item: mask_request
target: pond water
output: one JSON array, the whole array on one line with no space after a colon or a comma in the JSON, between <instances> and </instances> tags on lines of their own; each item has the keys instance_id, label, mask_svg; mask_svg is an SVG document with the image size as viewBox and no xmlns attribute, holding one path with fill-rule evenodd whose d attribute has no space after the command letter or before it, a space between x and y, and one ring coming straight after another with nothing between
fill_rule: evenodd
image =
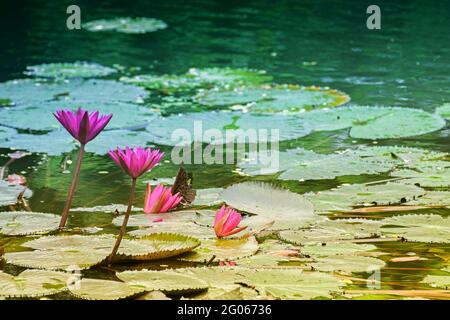
<instances>
[{"instance_id":1,"label":"pond water","mask_svg":"<svg viewBox=\"0 0 450 320\"><path fill-rule=\"evenodd\" d=\"M0 34L2 45L0 52L0 81L24 78L27 67L44 63L89 61L120 70L103 78L116 80L122 76L131 77L138 74L183 74L191 68L246 68L264 70L273 78L272 83L328 87L344 92L349 96L353 105L412 108L430 113L449 101L450 65L450 2L409 1L394 4L389 1L378 1L382 14L382 30L368 30L366 24L368 0L345 5L338 1L209 1L203 0L176 2L174 1L132 1L125 6L119 1L79 1L83 22L101 19L144 16L159 19L167 23L168 28L143 34L132 34L116 32L94 32L67 29L65 9L71 1L62 1L22 4L11 2L3 4ZM386 263L380 272L381 290L412 290L433 289L420 281L429 274L441 274L440 269L447 267L450 256L449 237L442 243L410 242L377 242L375 251L386 253L377 257ZM33 153L8 165L6 174L23 174L33 194L27 201L33 212L60 213L64 206L77 156L77 149L59 155L51 156L44 153ZM277 179L277 175L244 176L235 165L184 165L193 176L193 188L224 188L243 181L265 181L299 194L329 190L343 184L361 184L390 179L389 170L349 175L340 173L335 177L302 181ZM285 150L301 147L319 154L328 154L360 146L403 146L450 153L450 129L448 123L439 129L422 135L380 140L357 139L349 135L349 129L315 132L306 136L281 142L280 149ZM128 177L107 156L88 153L85 157L72 207L87 207L127 203L130 184ZM102 227L101 233L118 232L118 228L111 223L114 213L84 213L72 212L68 227ZM174 178L179 167L169 162L171 147L155 144L167 153L164 162L138 182L136 206L142 208L146 181L155 178ZM399 211L366 213L342 212L324 214L334 218L364 217L378 220L397 214L436 214L447 218L450 209L439 207L414 211ZM162 269L161 265L186 266L191 264L159 261L136 266L97 268L84 272L89 276L114 280L114 270L141 268ZM172 94L151 91L140 106L149 110ZM8 161L9 148L0 148L0 166ZM355 281L346 288L352 290L367 289L366 283ZM3 270L16 274L23 269L7 264ZM414 261L396 262L395 258L414 256L422 258ZM23 242L23 238L11 239L5 236L0 241L15 244ZM20 127L19 133L43 134L38 130L29 131ZM437 186L439 191L448 191L449 183ZM352 277L367 278L366 274L356 272ZM379 296L386 298L403 298L395 295ZM175 98L189 94L185 93L174 93ZM444 197L442 201L450 206L450 199ZM450 296L444 294L430 298L446 298ZM67 294L61 294L58 298L72 298ZM4 206L0 211L8 211L12 207ZM5 123L1 125L16 127L14 123Z\"/></svg>"}]
</instances>

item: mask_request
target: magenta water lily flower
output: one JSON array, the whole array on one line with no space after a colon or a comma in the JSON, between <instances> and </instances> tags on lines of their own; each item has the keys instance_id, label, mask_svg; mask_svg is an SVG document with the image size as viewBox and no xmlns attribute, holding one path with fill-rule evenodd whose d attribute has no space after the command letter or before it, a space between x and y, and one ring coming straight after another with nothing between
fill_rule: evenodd
<instances>
[{"instance_id":1,"label":"magenta water lily flower","mask_svg":"<svg viewBox=\"0 0 450 320\"><path fill-rule=\"evenodd\" d=\"M73 112L69 110L58 110L53 114L56 118L72 136L82 144L86 144L93 139L102 131L112 118L113 114L105 115L100 115L98 111L90 113L86 110L79 108L77 112Z\"/></svg>"},{"instance_id":2,"label":"magenta water lily flower","mask_svg":"<svg viewBox=\"0 0 450 320\"><path fill-rule=\"evenodd\" d=\"M136 184L137 178L149 171L160 162L164 154L164 153L157 149L153 150L149 148L145 149L141 147L133 148L126 147L124 151L119 148L108 152L109 155L124 172L132 178L131 190L126 213L117 239L113 249L108 259L110 265L119 248L122 239L125 233L135 196Z\"/></svg>"},{"instance_id":3,"label":"magenta water lily flower","mask_svg":"<svg viewBox=\"0 0 450 320\"><path fill-rule=\"evenodd\" d=\"M121 167L124 172L134 179L136 179L145 173L151 170L155 165L159 163L164 154L157 149L153 150L150 148L145 149L140 147L132 149L128 147L125 148L127 149L123 150L119 149L110 151L108 153L113 160Z\"/></svg>"},{"instance_id":4,"label":"magenta water lily flower","mask_svg":"<svg viewBox=\"0 0 450 320\"><path fill-rule=\"evenodd\" d=\"M112 118L113 114L105 115L100 115L98 111L89 112L80 108L75 112L68 110L58 110L53 114L56 118L72 136L80 142L80 147L77 162L68 196L62 215L59 227L63 228L66 224L71 204L77 183L85 150L85 145L92 140L102 131Z\"/></svg>"},{"instance_id":5,"label":"magenta water lily flower","mask_svg":"<svg viewBox=\"0 0 450 320\"><path fill-rule=\"evenodd\" d=\"M16 174L10 174L12 175L8 175L8 184L11 185L25 185L26 183L26 179L24 176Z\"/></svg>"},{"instance_id":6,"label":"magenta water lily flower","mask_svg":"<svg viewBox=\"0 0 450 320\"><path fill-rule=\"evenodd\" d=\"M172 195L172 188L165 187L161 184L159 185L152 191L150 183L148 183L145 195L144 206L144 212L147 214L158 213L162 213L166 212L175 207L181 202L182 198L178 193Z\"/></svg>"},{"instance_id":7,"label":"magenta water lily flower","mask_svg":"<svg viewBox=\"0 0 450 320\"><path fill-rule=\"evenodd\" d=\"M222 206L220 210L216 212L215 216L214 225L214 230L218 238L221 238L235 234L247 228L247 226L241 227L237 227L241 220L241 215L234 209L230 207Z\"/></svg>"}]
</instances>

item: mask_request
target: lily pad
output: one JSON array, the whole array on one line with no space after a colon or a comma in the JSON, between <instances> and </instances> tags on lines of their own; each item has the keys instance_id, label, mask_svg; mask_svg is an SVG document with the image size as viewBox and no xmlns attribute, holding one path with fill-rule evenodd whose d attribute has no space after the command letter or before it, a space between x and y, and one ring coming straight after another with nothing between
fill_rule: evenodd
<instances>
[{"instance_id":1,"label":"lily pad","mask_svg":"<svg viewBox=\"0 0 450 320\"><path fill-rule=\"evenodd\" d=\"M215 233L213 228L204 227L199 225L192 222L188 222L182 223L179 221L164 221L164 219L160 222L154 223L149 227L136 230L127 233L134 237L145 237L145 236L157 233L175 233L200 239L211 239L216 237ZM155 219L159 219L156 216Z\"/></svg>"},{"instance_id":2,"label":"lily pad","mask_svg":"<svg viewBox=\"0 0 450 320\"><path fill-rule=\"evenodd\" d=\"M57 156L71 151L77 147L76 140L65 131L61 130L57 130L44 134L37 135L29 134L17 134L11 138L5 141L0 141L0 147L23 150L38 153L45 153L51 156Z\"/></svg>"},{"instance_id":3,"label":"lily pad","mask_svg":"<svg viewBox=\"0 0 450 320\"><path fill-rule=\"evenodd\" d=\"M0 180L0 206L2 206L13 205L17 203L18 197L23 191L23 197L28 198L32 196L32 191L29 189L25 187L18 185L9 185L8 182L4 181L5 180Z\"/></svg>"},{"instance_id":4,"label":"lily pad","mask_svg":"<svg viewBox=\"0 0 450 320\"><path fill-rule=\"evenodd\" d=\"M336 255L343 255L356 254L376 249L376 246L368 244L341 243L331 243L325 245L321 244L309 245L304 246L301 250L302 254L316 257L320 257Z\"/></svg>"},{"instance_id":5,"label":"lily pad","mask_svg":"<svg viewBox=\"0 0 450 320\"><path fill-rule=\"evenodd\" d=\"M296 139L308 135L311 131L309 127L303 123L299 123L293 116L273 115L257 115L245 113L210 111L212 112L194 113L190 113L179 115L174 115L164 118L159 118L151 121L147 127L147 132L151 133L154 137L153 142L159 144L173 146L189 145L195 141L211 144L238 143L279 142L279 141ZM202 133L210 129L215 131L209 131L211 136L200 137L193 133L199 130ZM274 133L270 130L278 130Z\"/></svg>"},{"instance_id":6,"label":"lily pad","mask_svg":"<svg viewBox=\"0 0 450 320\"><path fill-rule=\"evenodd\" d=\"M0 234L11 236L28 235L49 232L57 229L59 225L60 216L52 214L18 211L14 211L12 212L0 212Z\"/></svg>"},{"instance_id":7,"label":"lily pad","mask_svg":"<svg viewBox=\"0 0 450 320\"><path fill-rule=\"evenodd\" d=\"M375 174L391 170L398 161L389 156L369 155L358 150L347 150L340 153L313 158L309 161L307 160L289 168L280 175L277 179L284 180L308 180L333 179L339 176L369 174Z\"/></svg>"},{"instance_id":8,"label":"lily pad","mask_svg":"<svg viewBox=\"0 0 450 320\"><path fill-rule=\"evenodd\" d=\"M12 108L0 109L0 122L6 124L12 125L16 128L20 129L43 130L52 130L61 128L61 126L52 113L61 108L68 109L76 111L81 106L85 109L92 111L96 110L103 114L113 113L113 117L106 127L108 129L122 129L132 127L144 126L149 122L154 121L157 115L146 108L132 104L116 102L112 103L108 102L83 102L81 105L77 102L58 102L54 101L20 106Z\"/></svg>"},{"instance_id":9,"label":"lily pad","mask_svg":"<svg viewBox=\"0 0 450 320\"><path fill-rule=\"evenodd\" d=\"M13 276L4 272L0 272L0 296L11 298L25 298L40 297L55 294L65 290L67 281L70 275L66 273L52 271L36 270L25 270L17 276Z\"/></svg>"},{"instance_id":10,"label":"lily pad","mask_svg":"<svg viewBox=\"0 0 450 320\"><path fill-rule=\"evenodd\" d=\"M438 243L450 243L450 219L442 217L443 216L433 214L427 215L418 215L414 214L412 215L400 215L387 218L382 221L383 227L380 229L383 234L388 235L396 235L404 237L407 241Z\"/></svg>"},{"instance_id":11,"label":"lily pad","mask_svg":"<svg viewBox=\"0 0 450 320\"><path fill-rule=\"evenodd\" d=\"M143 293L146 291L145 288L138 286L134 286L126 283L115 281L96 279L83 278L73 285L69 287L70 292L76 297L88 300L116 300L129 298Z\"/></svg>"},{"instance_id":12,"label":"lily pad","mask_svg":"<svg viewBox=\"0 0 450 320\"><path fill-rule=\"evenodd\" d=\"M219 198L220 193L223 191L223 188L208 188L206 189L200 189L196 190L196 196L192 204L192 205L199 206L211 206L216 205L221 203L221 201Z\"/></svg>"},{"instance_id":13,"label":"lily pad","mask_svg":"<svg viewBox=\"0 0 450 320\"><path fill-rule=\"evenodd\" d=\"M76 102L79 106L88 102L93 102L97 104L111 102L139 102L148 96L148 92L142 88L112 80L103 80L91 79L87 80L81 79L72 79L61 82L54 82L40 81L29 79L20 79L0 83L0 97L3 99L10 99L14 104L21 105L21 104L34 105L48 101L55 100L59 102L60 109L65 102ZM4 107L1 114L3 118ZM5 108L7 110L14 108Z\"/></svg>"},{"instance_id":14,"label":"lily pad","mask_svg":"<svg viewBox=\"0 0 450 320\"><path fill-rule=\"evenodd\" d=\"M153 32L167 28L167 24L163 21L158 19L143 17L137 17L133 18L129 17L120 17L116 18L108 19L103 19L95 20L82 24L82 28L88 31L93 32L97 32L114 31L122 33L133 34L140 34Z\"/></svg>"},{"instance_id":15,"label":"lily pad","mask_svg":"<svg viewBox=\"0 0 450 320\"><path fill-rule=\"evenodd\" d=\"M297 112L321 108L335 107L347 102L351 99L346 95L336 90L325 88L313 87L284 86L280 85L275 87L249 88L245 87L232 90L213 90L202 93L197 97L197 102L204 105L220 107L239 105L245 105L253 112L258 113Z\"/></svg>"},{"instance_id":16,"label":"lily pad","mask_svg":"<svg viewBox=\"0 0 450 320\"><path fill-rule=\"evenodd\" d=\"M17 134L17 132L16 130L11 128L5 127L0 126L0 141L2 141L6 139L10 138Z\"/></svg>"},{"instance_id":17,"label":"lily pad","mask_svg":"<svg viewBox=\"0 0 450 320\"><path fill-rule=\"evenodd\" d=\"M425 169L419 172L414 170L396 170L390 173L395 177L401 177L405 178L401 183L417 185L421 187L430 188L450 188L450 167L446 168L435 168Z\"/></svg>"},{"instance_id":18,"label":"lily pad","mask_svg":"<svg viewBox=\"0 0 450 320\"><path fill-rule=\"evenodd\" d=\"M388 139L408 137L421 135L442 129L445 125L445 121L438 115L428 113L420 109L402 108L390 107L392 108L384 108L383 115L373 118L362 124L353 124L352 128L350 131L350 136L354 138L375 140L378 139Z\"/></svg>"},{"instance_id":19,"label":"lily pad","mask_svg":"<svg viewBox=\"0 0 450 320\"><path fill-rule=\"evenodd\" d=\"M330 190L317 192L316 194L305 194L306 198L313 203L315 212L320 213L339 211L347 211L357 206L377 206L398 204L405 203L418 197L423 195L427 192L417 186L391 182L385 184L371 185L358 184L348 185L344 185L338 188Z\"/></svg>"},{"instance_id":20,"label":"lily pad","mask_svg":"<svg viewBox=\"0 0 450 320\"><path fill-rule=\"evenodd\" d=\"M323 228L309 228L311 229L289 230L280 231L278 235L281 240L294 244L298 245L319 244L334 242L338 242L342 240L350 240L354 238L349 234L336 229L332 229L328 230Z\"/></svg>"},{"instance_id":21,"label":"lily pad","mask_svg":"<svg viewBox=\"0 0 450 320\"><path fill-rule=\"evenodd\" d=\"M76 62L72 63L53 63L36 65L27 67L26 75L30 75L38 77L63 79L70 78L90 78L106 76L111 74L117 72L117 70L112 68L101 65L96 63L84 62Z\"/></svg>"},{"instance_id":22,"label":"lily pad","mask_svg":"<svg viewBox=\"0 0 450 320\"><path fill-rule=\"evenodd\" d=\"M179 259L186 261L201 262L207 262L214 257L214 259L219 261L230 260L235 260L253 255L258 251L258 243L253 236L239 239L221 239L203 240L200 246L192 252L182 256Z\"/></svg>"},{"instance_id":23,"label":"lily pad","mask_svg":"<svg viewBox=\"0 0 450 320\"><path fill-rule=\"evenodd\" d=\"M155 222L154 219L161 219L165 222L174 223L178 223L181 225L185 223L191 222L196 216L196 211L192 210L181 210L177 211L163 213L153 214L136 214L130 215L127 227L151 227L156 226L162 222ZM123 222L124 216L119 216L113 219L112 223L117 226L121 226Z\"/></svg>"},{"instance_id":24,"label":"lily pad","mask_svg":"<svg viewBox=\"0 0 450 320\"><path fill-rule=\"evenodd\" d=\"M435 112L442 117L448 120L450 120L450 103L446 103L441 106L437 108Z\"/></svg>"},{"instance_id":25,"label":"lily pad","mask_svg":"<svg viewBox=\"0 0 450 320\"><path fill-rule=\"evenodd\" d=\"M354 138L375 140L378 139L387 139L400 138L421 135L439 130L445 126L445 122L439 115L431 114L419 109L393 107L363 106L349 106L331 110L321 110L299 115L300 119L306 122L316 131L326 131L350 128L350 136Z\"/></svg>"},{"instance_id":26,"label":"lily pad","mask_svg":"<svg viewBox=\"0 0 450 320\"><path fill-rule=\"evenodd\" d=\"M351 255L334 255L316 259L315 263L311 263L311 267L317 270L327 272L334 272L347 274L355 272L367 272L371 273L375 270L378 270L385 266L385 262L379 259L368 257L359 256Z\"/></svg>"},{"instance_id":27,"label":"lily pad","mask_svg":"<svg viewBox=\"0 0 450 320\"><path fill-rule=\"evenodd\" d=\"M286 269L262 269L252 270L249 269L238 272L245 277L244 283L254 287L259 291L279 299L301 299L328 298L332 298L334 295L342 293L342 289L345 285L344 282L329 274L316 272L302 272L298 270Z\"/></svg>"},{"instance_id":28,"label":"lily pad","mask_svg":"<svg viewBox=\"0 0 450 320\"><path fill-rule=\"evenodd\" d=\"M166 294L173 295L181 295L183 294L206 290L208 288L208 284L204 281L198 278L187 275L183 275L172 271L155 271L143 270L141 271L126 271L117 273L117 277L128 284L141 287L148 291L160 291Z\"/></svg>"},{"instance_id":29,"label":"lily pad","mask_svg":"<svg viewBox=\"0 0 450 320\"><path fill-rule=\"evenodd\" d=\"M450 205L450 191L427 191L427 193L421 197L418 198L414 200L407 202L406 205L415 206L428 206L445 207L449 207Z\"/></svg>"},{"instance_id":30,"label":"lily pad","mask_svg":"<svg viewBox=\"0 0 450 320\"><path fill-rule=\"evenodd\" d=\"M99 155L103 155L107 154L111 150L115 149L118 147L125 148L126 146L130 147L146 146L148 141L151 141L152 136L145 132L140 131L120 130L113 130L109 131L106 131L97 136L96 139L89 143L86 147L86 152L90 152Z\"/></svg>"},{"instance_id":31,"label":"lily pad","mask_svg":"<svg viewBox=\"0 0 450 320\"><path fill-rule=\"evenodd\" d=\"M291 228L300 228L310 221L314 216L314 212L312 204L306 199L300 195L286 190L280 189L266 183L245 182L233 185L227 188L220 194L220 198L229 205L237 209L256 214L274 222L274 224L271 229L277 230Z\"/></svg>"},{"instance_id":32,"label":"lily pad","mask_svg":"<svg viewBox=\"0 0 450 320\"><path fill-rule=\"evenodd\" d=\"M215 68L206 68L202 69L192 68L183 75L162 75L144 74L131 77L123 77L119 79L124 82L138 85L150 90L157 90L165 93L169 93L192 90L200 88L217 87L224 87L246 85L254 84L255 85L269 81L273 78L265 73L265 71L249 69Z\"/></svg>"},{"instance_id":33,"label":"lily pad","mask_svg":"<svg viewBox=\"0 0 450 320\"><path fill-rule=\"evenodd\" d=\"M440 275L428 275L420 282L430 285L431 287L435 287L442 288L446 290L450 287L450 276Z\"/></svg>"}]
</instances>

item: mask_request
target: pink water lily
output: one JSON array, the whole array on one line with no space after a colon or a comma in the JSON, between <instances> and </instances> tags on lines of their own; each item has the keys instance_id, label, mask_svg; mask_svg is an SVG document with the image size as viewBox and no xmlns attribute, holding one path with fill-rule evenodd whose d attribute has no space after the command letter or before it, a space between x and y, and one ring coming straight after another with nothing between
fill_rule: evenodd
<instances>
[{"instance_id":1,"label":"pink water lily","mask_svg":"<svg viewBox=\"0 0 450 320\"><path fill-rule=\"evenodd\" d=\"M237 227L241 220L241 216L236 210L231 207L227 207L223 205L220 210L216 212L215 216L214 225L214 230L218 238L221 238L235 234L247 228L247 226L241 227Z\"/></svg>"},{"instance_id":2,"label":"pink water lily","mask_svg":"<svg viewBox=\"0 0 450 320\"><path fill-rule=\"evenodd\" d=\"M112 114L100 116L98 111L90 112L79 108L76 113L69 110L58 110L53 114L56 118L72 136L80 142L80 146L77 161L68 195L61 218L59 227L62 228L66 225L71 204L75 191L80 171L85 149L85 145L92 140L102 131L112 118Z\"/></svg>"},{"instance_id":3,"label":"pink water lily","mask_svg":"<svg viewBox=\"0 0 450 320\"><path fill-rule=\"evenodd\" d=\"M147 186L144 203L144 212L148 214L155 213L162 213L166 212L175 207L181 202L182 198L178 193L172 195L172 188L165 187L161 184L154 188L153 192L150 185L148 182Z\"/></svg>"},{"instance_id":4,"label":"pink water lily","mask_svg":"<svg viewBox=\"0 0 450 320\"><path fill-rule=\"evenodd\" d=\"M93 139L102 131L112 118L113 114L105 115L100 115L98 111L95 111L90 113L86 110L79 108L76 113L69 110L58 110L53 114L56 118L72 136L76 139L82 144L86 144Z\"/></svg>"},{"instance_id":5,"label":"pink water lily","mask_svg":"<svg viewBox=\"0 0 450 320\"><path fill-rule=\"evenodd\" d=\"M132 178L131 190L128 202L128 206L119 234L112 251L108 259L108 263L111 264L119 248L121 242L125 233L131 211L135 197L136 182L139 177L150 170L159 163L162 158L164 153L157 149L144 148L140 147L132 148L126 147L125 150L119 149L109 151L108 154L124 172Z\"/></svg>"},{"instance_id":6,"label":"pink water lily","mask_svg":"<svg viewBox=\"0 0 450 320\"><path fill-rule=\"evenodd\" d=\"M108 152L109 155L123 171L134 179L138 178L143 174L151 170L155 165L159 163L164 154L157 149L152 150L150 147L145 149L141 147L133 148L126 147L126 149L122 151L119 147L117 150L112 150Z\"/></svg>"}]
</instances>

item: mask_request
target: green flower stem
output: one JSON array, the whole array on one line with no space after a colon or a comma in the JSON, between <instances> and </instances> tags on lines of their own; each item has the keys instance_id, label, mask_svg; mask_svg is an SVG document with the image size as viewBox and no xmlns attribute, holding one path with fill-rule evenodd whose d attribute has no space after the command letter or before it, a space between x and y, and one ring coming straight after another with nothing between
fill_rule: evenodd
<instances>
[{"instance_id":1,"label":"green flower stem","mask_svg":"<svg viewBox=\"0 0 450 320\"><path fill-rule=\"evenodd\" d=\"M127 226L129 218L133 204L135 196L136 184L137 179L133 177L132 182L131 189L128 204L127 210L121 227L120 232L113 249L108 259L108 264L111 265L112 261L116 254L118 250L123 237L126 231Z\"/></svg>"},{"instance_id":2,"label":"green flower stem","mask_svg":"<svg viewBox=\"0 0 450 320\"><path fill-rule=\"evenodd\" d=\"M68 196L62 215L59 226L59 228L64 228L66 224L68 217L69 212L75 191L83 158L85 150L85 144L81 144L79 151L77 162L74 173L71 185Z\"/></svg>"}]
</instances>

